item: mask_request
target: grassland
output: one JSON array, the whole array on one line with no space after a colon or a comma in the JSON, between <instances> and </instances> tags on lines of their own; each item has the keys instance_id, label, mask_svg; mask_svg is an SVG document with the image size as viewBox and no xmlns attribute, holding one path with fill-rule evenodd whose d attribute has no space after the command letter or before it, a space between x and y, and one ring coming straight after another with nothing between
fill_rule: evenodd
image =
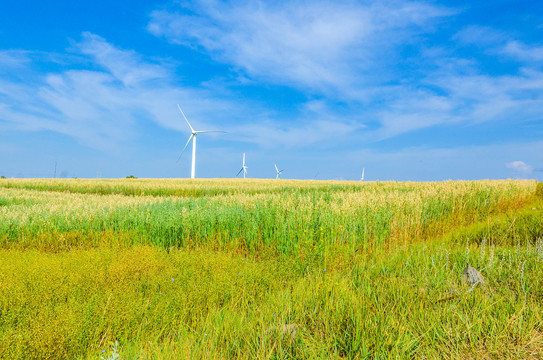
<instances>
[{"instance_id":1,"label":"grassland","mask_svg":"<svg viewBox=\"0 0 543 360\"><path fill-rule=\"evenodd\" d=\"M543 358L543 323L541 308L543 297L543 207L542 186L533 181L498 181L419 183L379 182L375 183L232 180L24 180L2 179L0 187L0 359L98 359L112 355L111 343L118 341L121 358L127 359L372 358ZM471 289L460 277L467 263L481 271L488 284Z\"/></svg>"}]
</instances>

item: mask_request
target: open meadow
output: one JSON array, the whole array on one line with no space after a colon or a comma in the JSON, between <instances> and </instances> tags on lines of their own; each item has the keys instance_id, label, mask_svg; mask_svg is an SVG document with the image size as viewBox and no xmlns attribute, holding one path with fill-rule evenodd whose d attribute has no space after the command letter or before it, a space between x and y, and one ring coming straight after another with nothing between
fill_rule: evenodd
<instances>
[{"instance_id":1,"label":"open meadow","mask_svg":"<svg viewBox=\"0 0 543 360\"><path fill-rule=\"evenodd\" d=\"M455 181L424 183L398 182L348 182L326 181L122 179L116 180L50 179L0 179L0 359L101 359L197 359L419 359L466 359L543 358L543 184L528 180L478 181ZM485 283L471 286L461 278L466 265L474 266L484 277Z\"/></svg>"}]
</instances>

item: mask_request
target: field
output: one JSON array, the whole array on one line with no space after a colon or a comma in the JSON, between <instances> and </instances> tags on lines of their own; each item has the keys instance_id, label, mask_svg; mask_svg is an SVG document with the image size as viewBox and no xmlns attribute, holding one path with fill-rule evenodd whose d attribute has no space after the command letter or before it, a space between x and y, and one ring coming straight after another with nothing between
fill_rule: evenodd
<instances>
[{"instance_id":1,"label":"field","mask_svg":"<svg viewBox=\"0 0 543 360\"><path fill-rule=\"evenodd\" d=\"M0 358L11 359L120 359L350 359L427 358L464 359L543 358L543 185L532 181L451 181L438 183L139 179L101 180L1 179L0 190ZM486 283L472 287L461 278L467 264L481 271Z\"/></svg>"}]
</instances>

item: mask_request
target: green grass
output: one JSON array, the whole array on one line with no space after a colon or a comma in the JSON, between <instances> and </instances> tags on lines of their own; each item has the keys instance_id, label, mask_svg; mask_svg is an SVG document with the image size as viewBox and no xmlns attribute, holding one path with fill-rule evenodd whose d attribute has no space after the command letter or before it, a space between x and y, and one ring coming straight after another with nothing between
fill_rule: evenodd
<instances>
[{"instance_id":1,"label":"green grass","mask_svg":"<svg viewBox=\"0 0 543 360\"><path fill-rule=\"evenodd\" d=\"M327 193L339 191L356 191L366 183L355 182L311 181L284 180L276 181L253 179L241 180L233 179L147 179L127 178L125 179L4 179L0 182L0 187L15 189L64 192L86 194L94 194L105 195L118 194L128 196L184 197L191 198L238 194L248 194L298 192L320 192Z\"/></svg>"},{"instance_id":2,"label":"green grass","mask_svg":"<svg viewBox=\"0 0 543 360\"><path fill-rule=\"evenodd\" d=\"M54 192L0 187L0 195L8 202L20 202L19 206L6 206L0 228L0 246L6 248L36 248L53 251L77 247L92 247L104 244L112 246L155 245L166 248L174 246L243 252L249 254L304 255L322 257L330 250L341 248L354 252L387 242L405 242L443 234L453 228L485 219L490 215L522 206L535 192L535 182L480 182L404 183L332 184L327 193L312 183L307 184L299 182L280 188L275 185L270 192L263 192L263 182L239 183L248 188L247 193L189 198L92 194L95 185L86 183L91 194L80 194L79 184L42 180L36 183L21 182L16 184L50 188L59 185L76 187L76 192ZM112 188L127 186L134 180L123 180ZM225 188L233 187L231 181L225 181ZM185 182L181 187L190 187L192 182ZM170 184L166 181L164 189L171 189ZM257 188L263 193L251 193Z\"/></svg>"},{"instance_id":3,"label":"green grass","mask_svg":"<svg viewBox=\"0 0 543 360\"><path fill-rule=\"evenodd\" d=\"M454 198L453 202L437 201L431 196L403 217L395 216L401 204L390 205L392 216L379 225L379 216L365 223L377 232L391 229L380 243L356 247L331 231L343 228L348 235L361 212L329 215L339 200L330 195L292 191L305 202L294 208L297 216L288 221L290 214L280 212L275 203L259 198L244 210L251 220L243 224L236 223L235 206L210 207L230 198L177 199L148 203L135 199L113 198L117 201L136 201L129 212L114 206L104 212L117 219L95 233L74 225L103 221L100 217L79 216L81 207L68 211L75 200L96 208L89 194L60 193L67 202L57 209L69 219L49 227L47 222L57 216L55 211L22 217L23 209L39 209L46 193L34 197L8 196L2 215L7 220L26 221L16 230L32 239L23 247L24 238L16 236L0 248L0 359L98 359L111 353L111 344L118 340L121 359L380 359L399 358L494 359L543 358L543 239L541 235L543 196L526 195L510 201L495 201L501 193L489 190ZM175 218L193 230L197 224L211 224L196 237L184 237L184 242L147 241L175 229ZM233 241L235 231L261 231L271 224L270 235L259 239L271 245L251 248L241 240ZM468 263L480 270L488 284L470 289L460 276ZM190 223L177 213L178 203L210 211L205 216L196 211ZM299 233L296 225L314 232L296 239L299 251L276 251L290 245L283 240ZM158 215L148 222L138 223L150 208ZM216 235L227 229L230 237L225 246ZM140 224L153 225L143 238ZM418 194L416 190L403 189L408 193ZM221 222L221 210L228 213Z\"/></svg>"},{"instance_id":4,"label":"green grass","mask_svg":"<svg viewBox=\"0 0 543 360\"><path fill-rule=\"evenodd\" d=\"M336 259L304 268L298 264L286 261L263 261L218 253L185 250L168 252L148 247L128 249L94 249L47 255L33 250L21 252L6 249L0 252L1 273L10 276L2 279L0 354L1 358L95 358L115 340L120 341L122 354L127 358L151 358L161 356L172 358L265 358L272 355L281 358L429 357L476 358L482 353L495 358L525 358L534 352L543 355L542 320L540 306L543 295L543 246L514 249L471 245L460 248L443 242L430 245L419 244L340 261ZM460 274L467 263L481 269L489 285L467 294L468 287L462 283ZM276 326L295 323L300 328L295 339L276 333ZM456 294L454 299L438 302Z\"/></svg>"}]
</instances>

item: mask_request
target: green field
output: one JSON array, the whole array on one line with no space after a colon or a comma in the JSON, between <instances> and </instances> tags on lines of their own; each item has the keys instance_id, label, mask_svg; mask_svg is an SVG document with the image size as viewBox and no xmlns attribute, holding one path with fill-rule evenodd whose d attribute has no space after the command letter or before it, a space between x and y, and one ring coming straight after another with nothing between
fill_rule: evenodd
<instances>
[{"instance_id":1,"label":"green field","mask_svg":"<svg viewBox=\"0 0 543 360\"><path fill-rule=\"evenodd\" d=\"M181 180L157 179L83 180L1 179L0 190L0 359L113 359L117 353L121 359L420 359L543 358L543 185L532 181L454 181L431 183L234 180ZM484 275L487 284L471 287L462 280L462 272L468 263Z\"/></svg>"}]
</instances>

